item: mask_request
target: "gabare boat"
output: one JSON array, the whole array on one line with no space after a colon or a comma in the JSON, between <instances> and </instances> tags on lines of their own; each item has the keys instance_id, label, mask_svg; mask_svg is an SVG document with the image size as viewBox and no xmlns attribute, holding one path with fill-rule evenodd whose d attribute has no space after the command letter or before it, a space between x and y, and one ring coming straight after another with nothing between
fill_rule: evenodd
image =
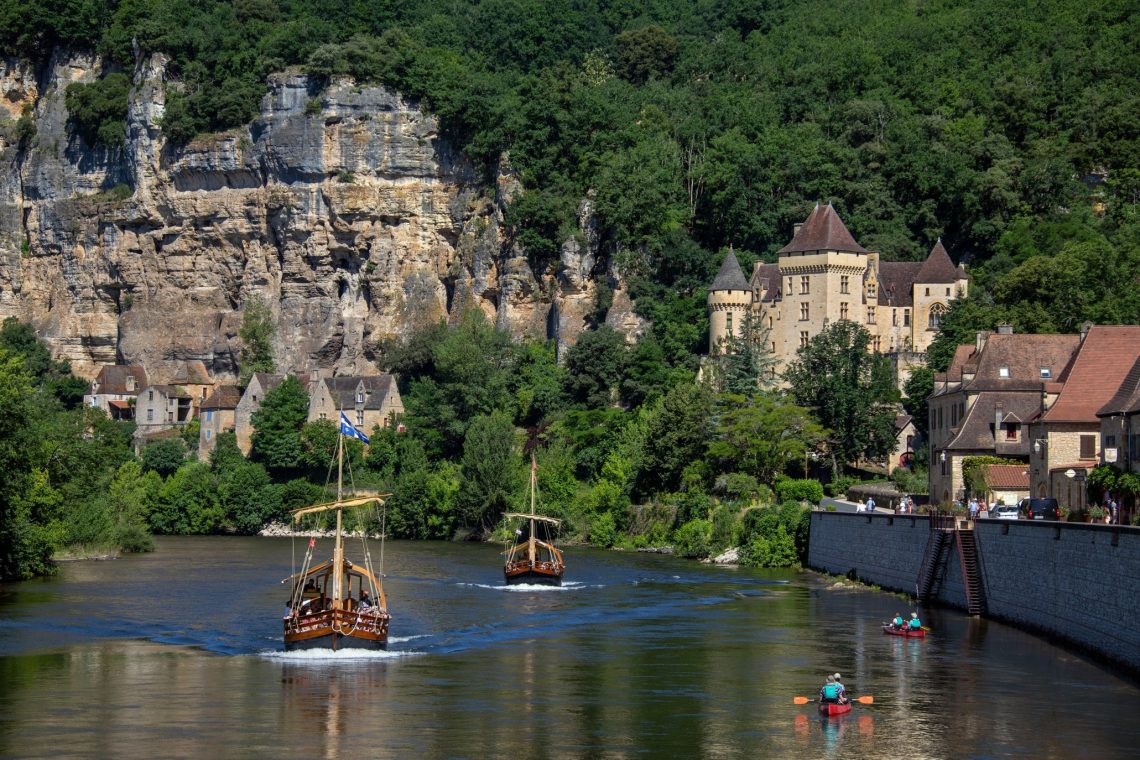
<instances>
[{"instance_id":1,"label":"gabare boat","mask_svg":"<svg viewBox=\"0 0 1140 760\"><path fill-rule=\"evenodd\" d=\"M536 461L532 451L532 464L530 484L530 513L506 513L503 517L524 519L525 528L516 529L515 544L505 552L506 558L504 569L505 580L508 585L519 584L561 585L565 567L563 555L550 541L551 529L560 525L561 520L536 514ZM538 536L542 533L545 540Z\"/></svg>"},{"instance_id":2,"label":"gabare boat","mask_svg":"<svg viewBox=\"0 0 1140 760\"><path fill-rule=\"evenodd\" d=\"M368 440L342 413L337 444L337 501L301 508L292 512L295 525L305 516L332 511L336 512L335 544L331 559L316 565L311 565L316 542L314 536L310 538L301 569L281 582L290 584L291 591L284 623L284 644L287 651L314 649L340 650L345 649L384 649L387 645L390 616L382 581L384 529L382 525L381 538L380 571L374 571L366 539L362 534L363 564L359 565L345 559L342 510L384 503L382 495L342 498L344 440L346 436L358 438L367 444Z\"/></svg>"}]
</instances>

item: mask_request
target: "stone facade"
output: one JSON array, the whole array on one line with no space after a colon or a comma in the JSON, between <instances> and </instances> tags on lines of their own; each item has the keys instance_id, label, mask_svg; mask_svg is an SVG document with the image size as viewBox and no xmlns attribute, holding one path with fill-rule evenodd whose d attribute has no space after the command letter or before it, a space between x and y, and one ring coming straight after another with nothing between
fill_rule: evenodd
<instances>
[{"instance_id":1,"label":"stone facade","mask_svg":"<svg viewBox=\"0 0 1140 760\"><path fill-rule=\"evenodd\" d=\"M149 385L146 370L140 365L123 366L114 365L101 367L97 376L90 382L89 393L84 395L83 403L87 406L100 409L113 419L133 419L138 392Z\"/></svg>"},{"instance_id":2,"label":"stone facade","mask_svg":"<svg viewBox=\"0 0 1140 760\"><path fill-rule=\"evenodd\" d=\"M181 386L165 385L151 385L141 391L138 396L136 404L136 444L141 445L158 433L183 427L193 419L195 410L194 400Z\"/></svg>"},{"instance_id":3,"label":"stone facade","mask_svg":"<svg viewBox=\"0 0 1140 760\"><path fill-rule=\"evenodd\" d=\"M872 349L880 353L909 355L895 366L904 373L922 356L936 334L950 301L968 294L968 281L964 269L954 266L939 240L925 262L883 262L878 254L864 249L855 241L831 206L817 206L807 220L797 227L791 242L778 253L778 264L757 263L749 280L744 280L734 254L730 251L707 296L710 320L710 354L716 354L726 337L738 334L747 314L768 330L769 347L776 360L778 373L794 358L798 349L830 324L839 320L857 321L871 333Z\"/></svg>"},{"instance_id":4,"label":"stone facade","mask_svg":"<svg viewBox=\"0 0 1140 760\"><path fill-rule=\"evenodd\" d=\"M394 377L387 374L378 375L326 378L316 383L311 393L308 420L312 421L327 419L336 423L342 412L356 428L368 435L377 426L383 428L398 424L398 418L404 414L404 408Z\"/></svg>"},{"instance_id":5,"label":"stone facade","mask_svg":"<svg viewBox=\"0 0 1140 760\"><path fill-rule=\"evenodd\" d=\"M199 435L198 456L201 461L208 461L210 455L216 447L218 436L225 432L233 431L235 427L236 409L242 395L241 389L231 385L222 385L215 389L200 406L199 411L200 428Z\"/></svg>"},{"instance_id":6,"label":"stone facade","mask_svg":"<svg viewBox=\"0 0 1140 760\"><path fill-rule=\"evenodd\" d=\"M254 373L243 392L234 412L234 430L239 448L244 455L248 456L252 447L252 416L259 408L267 393L275 387L284 379L285 375L262 373Z\"/></svg>"}]
</instances>

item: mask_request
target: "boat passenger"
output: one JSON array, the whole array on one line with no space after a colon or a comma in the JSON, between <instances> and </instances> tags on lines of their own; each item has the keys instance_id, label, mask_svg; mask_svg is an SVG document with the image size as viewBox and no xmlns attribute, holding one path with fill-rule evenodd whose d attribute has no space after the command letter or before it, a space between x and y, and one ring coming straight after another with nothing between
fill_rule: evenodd
<instances>
[{"instance_id":1,"label":"boat passenger","mask_svg":"<svg viewBox=\"0 0 1140 760\"><path fill-rule=\"evenodd\" d=\"M839 697L838 701L841 703L847 703L847 699L844 685L841 682L841 676L839 673L835 673L833 677L839 693Z\"/></svg>"},{"instance_id":2,"label":"boat passenger","mask_svg":"<svg viewBox=\"0 0 1140 760\"><path fill-rule=\"evenodd\" d=\"M912 611L911 615L911 619L909 622L909 628L912 630L916 630L921 629L921 623L916 613Z\"/></svg>"},{"instance_id":3,"label":"boat passenger","mask_svg":"<svg viewBox=\"0 0 1140 760\"><path fill-rule=\"evenodd\" d=\"M360 600L360 608L363 612L369 610L372 606L372 601L368 591L366 590L362 590Z\"/></svg>"},{"instance_id":4,"label":"boat passenger","mask_svg":"<svg viewBox=\"0 0 1140 760\"><path fill-rule=\"evenodd\" d=\"M837 681L838 674L830 675L826 676L826 681L820 690L820 701L826 703L836 703L843 704L846 700L844 690L842 684Z\"/></svg>"},{"instance_id":5,"label":"boat passenger","mask_svg":"<svg viewBox=\"0 0 1140 760\"><path fill-rule=\"evenodd\" d=\"M284 616L283 614L283 619L288 619L293 616L293 612L291 603L291 599L286 601Z\"/></svg>"},{"instance_id":6,"label":"boat passenger","mask_svg":"<svg viewBox=\"0 0 1140 760\"><path fill-rule=\"evenodd\" d=\"M896 615L892 621L891 626L896 629L903 629L906 624L904 620L901 616L901 614L896 613Z\"/></svg>"}]
</instances>

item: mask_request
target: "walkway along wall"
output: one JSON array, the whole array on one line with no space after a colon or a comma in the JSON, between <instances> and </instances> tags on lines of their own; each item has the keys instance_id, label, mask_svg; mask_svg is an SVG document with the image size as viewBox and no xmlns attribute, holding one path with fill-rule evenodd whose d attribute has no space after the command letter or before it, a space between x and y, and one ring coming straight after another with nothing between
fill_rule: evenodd
<instances>
[{"instance_id":1,"label":"walkway along wall","mask_svg":"<svg viewBox=\"0 0 1140 760\"><path fill-rule=\"evenodd\" d=\"M985 616L1066 640L1140 672L1140 628L1131 623L1140 605L1136 584L1140 577L1140 529L1124 526L982 519L974 522L988 611ZM844 514L818 511L812 514L808 563L811 568L833 574L854 576L865 582L914 595L929 535L929 518L919 515ZM956 546L949 547L945 576L935 598L942 603L965 610L966 600Z\"/></svg>"}]
</instances>

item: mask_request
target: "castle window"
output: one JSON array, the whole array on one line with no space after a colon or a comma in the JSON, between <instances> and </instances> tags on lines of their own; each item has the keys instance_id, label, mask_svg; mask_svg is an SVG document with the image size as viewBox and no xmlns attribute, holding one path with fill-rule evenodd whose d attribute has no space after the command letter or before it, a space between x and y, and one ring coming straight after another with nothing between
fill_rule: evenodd
<instances>
[{"instance_id":1,"label":"castle window","mask_svg":"<svg viewBox=\"0 0 1140 760\"><path fill-rule=\"evenodd\" d=\"M774 321L771 315L768 319L768 326L771 330L774 326Z\"/></svg>"},{"instance_id":2,"label":"castle window","mask_svg":"<svg viewBox=\"0 0 1140 760\"><path fill-rule=\"evenodd\" d=\"M800 346L803 347L808 345L809 339L809 333L806 331L800 331Z\"/></svg>"},{"instance_id":3,"label":"castle window","mask_svg":"<svg viewBox=\"0 0 1140 760\"><path fill-rule=\"evenodd\" d=\"M731 337L733 333L733 314L729 311L726 315L726 333Z\"/></svg>"},{"instance_id":4,"label":"castle window","mask_svg":"<svg viewBox=\"0 0 1140 760\"><path fill-rule=\"evenodd\" d=\"M787 291L790 296L793 292L793 277L788 277Z\"/></svg>"},{"instance_id":5,"label":"castle window","mask_svg":"<svg viewBox=\"0 0 1140 760\"><path fill-rule=\"evenodd\" d=\"M903 327L910 327L910 309L904 309L903 316Z\"/></svg>"},{"instance_id":6,"label":"castle window","mask_svg":"<svg viewBox=\"0 0 1140 760\"><path fill-rule=\"evenodd\" d=\"M867 299L875 299L877 295L877 285L874 283L867 283Z\"/></svg>"},{"instance_id":7,"label":"castle window","mask_svg":"<svg viewBox=\"0 0 1140 760\"><path fill-rule=\"evenodd\" d=\"M891 309L892 319L892 326L898 326L898 318L897 309Z\"/></svg>"},{"instance_id":8,"label":"castle window","mask_svg":"<svg viewBox=\"0 0 1140 760\"><path fill-rule=\"evenodd\" d=\"M810 290L810 276L806 275L802 275L800 279L800 294L809 294Z\"/></svg>"},{"instance_id":9,"label":"castle window","mask_svg":"<svg viewBox=\"0 0 1140 760\"><path fill-rule=\"evenodd\" d=\"M926 288L925 289L925 295L928 296L930 295L930 288L928 287Z\"/></svg>"},{"instance_id":10,"label":"castle window","mask_svg":"<svg viewBox=\"0 0 1140 760\"><path fill-rule=\"evenodd\" d=\"M873 338L873 348L874 352L879 353L881 349L881 342L880 344L881 339L878 335Z\"/></svg>"},{"instance_id":11,"label":"castle window","mask_svg":"<svg viewBox=\"0 0 1140 760\"><path fill-rule=\"evenodd\" d=\"M867 312L867 323L871 324L875 324L875 307L868 307Z\"/></svg>"},{"instance_id":12,"label":"castle window","mask_svg":"<svg viewBox=\"0 0 1140 760\"><path fill-rule=\"evenodd\" d=\"M845 294L849 293L849 275L842 275L840 281L840 293Z\"/></svg>"},{"instance_id":13,"label":"castle window","mask_svg":"<svg viewBox=\"0 0 1140 760\"><path fill-rule=\"evenodd\" d=\"M774 354L776 350L776 343L774 340L771 344L771 350Z\"/></svg>"},{"instance_id":14,"label":"castle window","mask_svg":"<svg viewBox=\"0 0 1140 760\"><path fill-rule=\"evenodd\" d=\"M840 319L844 320L848 319L848 304L845 302L840 302Z\"/></svg>"},{"instance_id":15,"label":"castle window","mask_svg":"<svg viewBox=\"0 0 1140 760\"><path fill-rule=\"evenodd\" d=\"M947 306L937 303L932 305L928 317L928 329L935 330L939 329L943 318L947 310Z\"/></svg>"},{"instance_id":16,"label":"castle window","mask_svg":"<svg viewBox=\"0 0 1140 760\"><path fill-rule=\"evenodd\" d=\"M951 292L950 288L946 288L945 293L945 294L948 298L951 294Z\"/></svg>"},{"instance_id":17,"label":"castle window","mask_svg":"<svg viewBox=\"0 0 1140 760\"><path fill-rule=\"evenodd\" d=\"M800 304L800 319L801 321L809 319L809 304L806 302Z\"/></svg>"}]
</instances>

